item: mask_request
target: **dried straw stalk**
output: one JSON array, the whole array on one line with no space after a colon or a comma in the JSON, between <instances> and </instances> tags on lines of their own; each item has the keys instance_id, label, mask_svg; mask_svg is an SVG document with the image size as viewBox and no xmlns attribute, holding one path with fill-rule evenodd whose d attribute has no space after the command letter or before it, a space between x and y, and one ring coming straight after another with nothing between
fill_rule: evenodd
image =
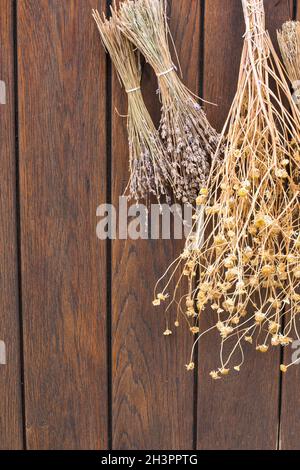
<instances>
[{"instance_id":1,"label":"dried straw stalk","mask_svg":"<svg viewBox=\"0 0 300 470\"><path fill-rule=\"evenodd\" d=\"M128 117L127 122L129 146L130 180L125 192L137 201L142 198L147 200L150 194L155 195L158 201L169 192L172 185L171 170L167 154L144 102L141 90L141 75L140 56L134 49L132 43L126 39L118 27L117 14L114 6L111 10L111 17L108 21L105 16L101 17L98 11L93 10L93 16L97 24L104 45L109 53L120 80L123 84L128 96Z\"/></svg>"},{"instance_id":2,"label":"dried straw stalk","mask_svg":"<svg viewBox=\"0 0 300 470\"><path fill-rule=\"evenodd\" d=\"M296 103L300 108L300 21L288 21L282 26L282 31L278 31L278 40L280 47L285 66L294 91L294 95L293 96Z\"/></svg>"},{"instance_id":3,"label":"dried straw stalk","mask_svg":"<svg viewBox=\"0 0 300 470\"><path fill-rule=\"evenodd\" d=\"M180 314L187 320L192 334L197 336L195 345L204 334L216 329L220 335L221 363L218 369L211 372L212 379L217 379L229 373L232 362L235 370L239 371L244 361L243 345L245 341L255 344L257 351L267 352L271 345L289 345L292 331L298 339L297 316L300 311L300 179L299 175L300 155L300 115L291 94L281 64L266 30L263 0L242 0L246 25L246 31L237 92L222 134L222 141L225 147L224 164L213 165L208 185L202 188L197 202L204 215L203 229L190 236L183 254L169 269L166 275L172 279L178 269L182 269L177 287L182 280L187 279L188 293L182 298L177 298L177 288L166 311L173 305L177 303L177 327ZM209 331L201 331L200 319L207 307L214 319L214 325ZM160 279L155 291L154 305L158 305L168 298L169 280L159 294ZM193 369L193 348L191 362L186 366L189 370ZM172 334L168 324L166 334ZM291 110L287 110L283 103L287 103ZM283 326L282 319L284 314L286 320ZM281 365L285 372L288 366Z\"/></svg>"},{"instance_id":4,"label":"dried straw stalk","mask_svg":"<svg viewBox=\"0 0 300 470\"><path fill-rule=\"evenodd\" d=\"M162 115L160 129L161 136L166 145L169 156L172 163L172 176L176 190L176 198L185 202L194 203L200 187L206 184L210 169L211 155L215 153L219 140L219 136L209 123L195 96L186 88L176 73L176 68L172 61L168 39L170 35L167 21L166 8L166 0L126 0L121 4L119 12L120 27L122 31L136 46L143 54L154 70L158 78L160 92L162 104Z\"/></svg>"}]
</instances>

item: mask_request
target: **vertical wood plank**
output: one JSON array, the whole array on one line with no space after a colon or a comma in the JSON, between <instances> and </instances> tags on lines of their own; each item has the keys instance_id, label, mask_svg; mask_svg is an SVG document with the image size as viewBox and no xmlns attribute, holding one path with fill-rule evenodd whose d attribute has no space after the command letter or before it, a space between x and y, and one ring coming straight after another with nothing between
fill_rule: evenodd
<instances>
[{"instance_id":1,"label":"vertical wood plank","mask_svg":"<svg viewBox=\"0 0 300 470\"><path fill-rule=\"evenodd\" d=\"M99 46L97 33L91 17L92 8L103 9L106 2L102 0L23 0L18 2L19 111L22 273L24 345L27 449L107 449L106 285L106 248L96 237L96 208L106 200L106 127L105 123L106 65L105 55Z\"/></svg>"},{"instance_id":2,"label":"vertical wood plank","mask_svg":"<svg viewBox=\"0 0 300 470\"><path fill-rule=\"evenodd\" d=\"M112 300L113 322L112 328L113 348L113 449L193 449L193 374L188 374L184 367L190 355L191 340L184 328L167 340L162 334L165 328L165 321L161 311L154 310L152 306L153 286L169 265L181 252L183 243L168 241L120 241L113 242L113 279ZM185 81L194 92L199 92L200 65L199 60L200 28L201 17L200 0L175 0L170 3L171 28L180 59ZM118 206L118 199L126 187L128 176L128 164L126 122L114 114L112 134L113 196L114 205ZM156 78L149 74L148 67L143 88L146 102L156 121L159 114L159 105L155 93L157 86ZM127 99L114 74L113 79L113 111L116 107L121 114L126 114Z\"/></svg>"},{"instance_id":3,"label":"vertical wood plank","mask_svg":"<svg viewBox=\"0 0 300 470\"><path fill-rule=\"evenodd\" d=\"M202 340L199 346L198 443L198 449L244 450L249 449L276 449L277 445L279 417L279 350L274 350L267 355L260 355L251 347L245 349L246 362L239 374L233 371L229 377L220 381L212 381L208 373L219 365L219 335L210 334ZM235 0L207 0L205 12L205 46L204 81L205 99L218 104L218 108L208 107L208 115L212 122L221 130L236 90L243 41L242 37L245 30L241 4ZM265 2L267 25L274 39L276 29L288 17L287 0L270 0ZM207 311L206 327L214 325Z\"/></svg>"},{"instance_id":4,"label":"vertical wood plank","mask_svg":"<svg viewBox=\"0 0 300 470\"><path fill-rule=\"evenodd\" d=\"M287 374L282 376L282 389L280 435L279 446L280 450L300 450L300 398L299 394L300 382L300 365L298 364L289 369ZM300 344L296 341L291 348L284 350L283 359L283 363L287 364L291 363L294 359L300 358ZM300 22L300 0L296 0L296 19Z\"/></svg>"},{"instance_id":5,"label":"vertical wood plank","mask_svg":"<svg viewBox=\"0 0 300 470\"><path fill-rule=\"evenodd\" d=\"M17 228L16 205L16 169L15 146L15 130L14 117L15 107L14 84L14 50L13 27L13 2L9 0L0 0L1 7L0 24L0 79L1 83L0 110L0 207L1 220L0 227L0 338L2 351L0 369L0 450L18 450L23 448L21 388L19 310L19 305L17 255Z\"/></svg>"}]
</instances>

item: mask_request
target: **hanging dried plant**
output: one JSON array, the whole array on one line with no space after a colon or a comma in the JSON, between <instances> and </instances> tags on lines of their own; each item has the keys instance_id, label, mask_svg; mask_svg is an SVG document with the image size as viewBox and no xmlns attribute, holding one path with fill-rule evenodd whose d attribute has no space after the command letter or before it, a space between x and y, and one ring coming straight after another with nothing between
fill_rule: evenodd
<instances>
[{"instance_id":1,"label":"hanging dried plant","mask_svg":"<svg viewBox=\"0 0 300 470\"><path fill-rule=\"evenodd\" d=\"M183 279L187 279L188 293L182 298L178 298L176 290L167 309L168 313L172 305L177 304L177 327L181 313L187 321L192 334L197 336L196 343L205 334L212 330L217 330L221 338L221 363L219 368L211 373L213 380L228 374L233 361L234 369L239 371L244 361L243 342L254 343L258 351L266 353L271 346L290 345L292 332L298 338L297 317L300 313L300 220L299 216L300 192L300 115L291 94L280 62L265 27L263 0L242 0L246 24L246 32L237 92L221 137L225 147L224 162L218 165L214 162L208 184L202 188L197 202L204 215L204 225L188 239L184 253L168 270L167 276L172 278L183 265L178 285ZM205 309L214 317L214 325L209 331L201 331L200 321ZM154 305L158 305L168 298L169 281L159 294L155 293ZM190 371L194 366L193 357L187 367ZM282 365L281 369L285 371L288 367ZM287 104L291 112L282 104Z\"/></svg>"},{"instance_id":2,"label":"hanging dried plant","mask_svg":"<svg viewBox=\"0 0 300 470\"><path fill-rule=\"evenodd\" d=\"M160 92L162 104L162 115L160 129L161 136L166 146L172 165L172 176L176 190L176 199L194 204L195 200L198 195L200 187L206 184L210 169L211 155L215 153L219 140L219 136L209 123L204 112L194 96L183 84L176 72L176 68L172 61L168 40L169 34L166 12L166 0L126 0L121 4L119 12L120 27L122 31L136 46L143 54L154 70L158 78Z\"/></svg>"},{"instance_id":3,"label":"hanging dried plant","mask_svg":"<svg viewBox=\"0 0 300 470\"><path fill-rule=\"evenodd\" d=\"M129 145L130 179L126 192L137 201L142 198L147 200L152 193L160 202L162 196L168 195L173 184L168 156L144 102L141 90L141 73L140 56L134 49L132 43L126 39L118 27L115 8L111 8L111 19L101 18L98 11L93 10L93 16L97 24L104 45L109 53L119 77L124 86L128 96L128 117L127 121Z\"/></svg>"},{"instance_id":4,"label":"hanging dried plant","mask_svg":"<svg viewBox=\"0 0 300 470\"><path fill-rule=\"evenodd\" d=\"M288 21L282 26L282 31L278 31L278 40L280 47L285 66L294 91L294 95L293 96L296 103L300 108L300 22L294 21Z\"/></svg>"}]
</instances>

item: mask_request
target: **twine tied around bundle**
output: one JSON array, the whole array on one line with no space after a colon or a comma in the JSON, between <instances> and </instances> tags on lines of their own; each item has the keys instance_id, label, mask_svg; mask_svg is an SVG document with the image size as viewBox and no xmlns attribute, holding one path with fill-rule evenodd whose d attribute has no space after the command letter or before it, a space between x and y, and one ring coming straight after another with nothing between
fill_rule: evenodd
<instances>
[{"instance_id":1,"label":"twine tied around bundle","mask_svg":"<svg viewBox=\"0 0 300 470\"><path fill-rule=\"evenodd\" d=\"M137 91L141 90L141 86L136 87L131 89L126 90L126 93L129 94L130 94Z\"/></svg>"},{"instance_id":2,"label":"twine tied around bundle","mask_svg":"<svg viewBox=\"0 0 300 470\"><path fill-rule=\"evenodd\" d=\"M174 65L172 66L168 69L165 71L158 73L157 72L157 77L159 78L168 74L172 72L172 71L176 71L177 70L175 66Z\"/></svg>"}]
</instances>

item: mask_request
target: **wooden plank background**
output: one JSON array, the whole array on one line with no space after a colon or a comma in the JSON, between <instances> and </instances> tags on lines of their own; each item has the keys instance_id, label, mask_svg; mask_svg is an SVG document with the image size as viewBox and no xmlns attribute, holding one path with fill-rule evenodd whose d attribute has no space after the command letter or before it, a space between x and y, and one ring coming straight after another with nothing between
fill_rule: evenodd
<instances>
[{"instance_id":1,"label":"wooden plank background","mask_svg":"<svg viewBox=\"0 0 300 470\"><path fill-rule=\"evenodd\" d=\"M17 3L19 127L19 155L21 222L22 312L23 316L26 437L27 449L51 449L106 448L108 441L107 423L108 407L107 403L106 304L106 246L98 241L95 234L95 217L97 205L106 201L106 130L105 121L106 99L105 54L99 46L97 33L91 21L92 7L105 8L105 2L96 0L23 0Z\"/></svg>"},{"instance_id":2,"label":"wooden plank background","mask_svg":"<svg viewBox=\"0 0 300 470\"><path fill-rule=\"evenodd\" d=\"M185 373L183 361L189 356L190 342L186 331L182 331L170 342L162 335L165 326L163 318L157 318L158 313L152 306L154 285L172 259L176 258L182 249L182 242L172 243L168 241L128 241L113 242L113 286L112 290L113 306L113 327L112 331L113 347L113 449L139 448L146 449L185 449L193 447L193 375ZM198 93L199 75L199 48L201 15L200 2L192 1L190 5L184 0L173 0L170 4L171 23L175 42L182 59L182 67L193 91ZM120 123L120 119L114 112L113 121L113 202L117 205L119 195L123 193L128 180L128 157L124 151L126 147L126 122ZM149 95L148 104L155 119L159 113L159 99L152 100L157 87L156 80L147 68L147 82L145 86ZM113 109L118 108L122 114L126 114L126 97L120 97L120 88L118 80L114 77L113 86ZM124 129L120 140L120 124Z\"/></svg>"},{"instance_id":3,"label":"wooden plank background","mask_svg":"<svg viewBox=\"0 0 300 470\"><path fill-rule=\"evenodd\" d=\"M183 370L190 352L190 338L184 330L167 339L162 336L165 320L151 306L153 285L172 259L180 253L183 243L158 240L102 242L96 239L97 207L106 201L117 205L126 185L128 164L126 122L115 111L126 115L126 97L104 52L91 15L92 7L106 12L110 2L103 0L0 0L0 79L6 84L6 104L0 104L0 214L0 340L6 343L7 365L0 365L0 449L169 449L179 450L208 449L300 449L300 369L296 366L283 379L278 372L283 357L277 352L264 356L248 351L248 364L239 374L226 381L212 382L207 373L215 366L216 354L213 337L201 340L198 350L198 363L194 375ZM235 92L244 30L241 5L239 0L169 0L170 23L186 83L192 90L219 106L206 105L208 118L220 130ZM300 17L300 0L266 0L267 24L274 40L276 30L286 19ZM160 109L156 95L157 81L149 67L144 66L143 93L153 118L158 122Z\"/></svg>"},{"instance_id":4,"label":"wooden plank background","mask_svg":"<svg viewBox=\"0 0 300 470\"><path fill-rule=\"evenodd\" d=\"M247 359L240 374L233 374L225 381L219 380L217 384L207 379L209 372L215 369L219 362L219 351L214 349L214 345L218 339L215 333L203 338L199 346L198 427L198 448L203 449L273 449L277 447L278 435L280 374L279 370L280 360L280 350L274 349L267 355L259 355L251 345L245 348ZM235 2L236 6L232 8L233 2L229 0L216 0L207 2L205 16L205 49L204 69L205 73L204 88L204 98L208 101L218 104L218 107L207 107L209 120L220 130L221 130L235 94L242 50L243 14L241 2ZM277 30L292 12L286 1L265 1L267 25L275 44ZM208 318L206 327L213 326ZM231 76L231 81L225 78ZM235 50L234 54L228 52ZM223 23L225 27L219 27Z\"/></svg>"},{"instance_id":5,"label":"wooden plank background","mask_svg":"<svg viewBox=\"0 0 300 470\"><path fill-rule=\"evenodd\" d=\"M13 2L9 0L1 0L0 27L0 80L5 83L6 94L5 99L1 100L0 109L0 211L1 217L0 232L0 340L5 343L6 355L6 365L0 365L0 449L23 449L22 393L21 354L19 304L18 259L18 251L17 243L19 222L17 220L17 167L15 137L15 108L16 104L15 95L14 68L14 15Z\"/></svg>"},{"instance_id":6,"label":"wooden plank background","mask_svg":"<svg viewBox=\"0 0 300 470\"><path fill-rule=\"evenodd\" d=\"M291 369L291 374L283 378L282 383L282 387L281 410L280 421L279 448L283 450L288 450L299 449L300 421L300 397L298 393L300 389L300 367L295 367ZM285 350L283 357L283 363L287 364L291 362L291 358L293 351L289 351ZM294 14L295 12L296 19L300 21L300 0L298 0Z\"/></svg>"}]
</instances>

